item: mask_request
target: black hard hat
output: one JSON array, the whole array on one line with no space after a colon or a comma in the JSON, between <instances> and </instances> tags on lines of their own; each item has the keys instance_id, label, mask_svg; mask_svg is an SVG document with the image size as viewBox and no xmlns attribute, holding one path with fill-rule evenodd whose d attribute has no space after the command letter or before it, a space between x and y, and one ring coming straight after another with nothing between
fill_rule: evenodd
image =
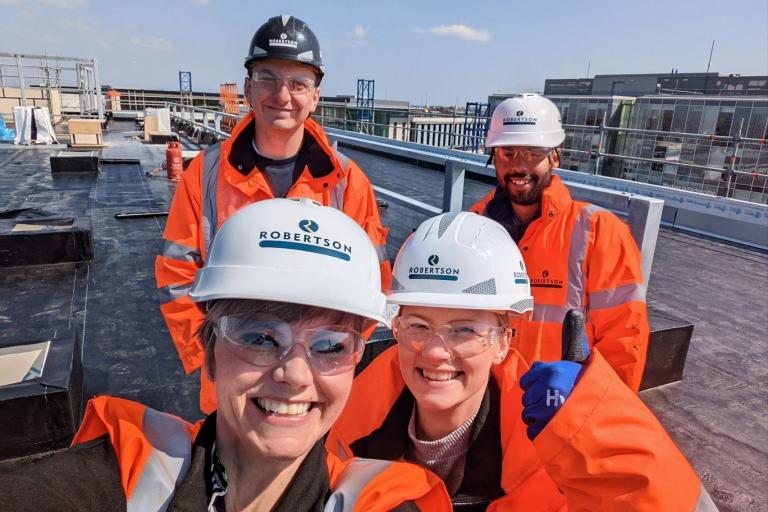
<instances>
[{"instance_id":1,"label":"black hard hat","mask_svg":"<svg viewBox=\"0 0 768 512\"><path fill-rule=\"evenodd\" d=\"M278 59L289 60L307 64L315 68L318 74L318 84L324 74L324 70L319 43L315 35L303 20L291 16L284 15L271 18L258 29L251 40L248 54L244 64L247 70L253 62L266 59Z\"/></svg>"}]
</instances>

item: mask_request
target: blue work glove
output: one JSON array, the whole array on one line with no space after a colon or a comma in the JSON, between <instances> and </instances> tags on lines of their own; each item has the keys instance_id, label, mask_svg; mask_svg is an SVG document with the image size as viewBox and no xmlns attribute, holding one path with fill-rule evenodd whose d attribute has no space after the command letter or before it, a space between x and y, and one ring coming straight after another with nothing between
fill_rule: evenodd
<instances>
[{"instance_id":1,"label":"blue work glove","mask_svg":"<svg viewBox=\"0 0 768 512\"><path fill-rule=\"evenodd\" d=\"M570 310L564 318L562 336L562 361L546 363L538 361L520 378L520 385L524 393L522 419L527 425L527 436L533 441L563 405L575 386L583 368L582 363L589 357L589 347L584 328L583 314L577 310Z\"/></svg>"}]
</instances>

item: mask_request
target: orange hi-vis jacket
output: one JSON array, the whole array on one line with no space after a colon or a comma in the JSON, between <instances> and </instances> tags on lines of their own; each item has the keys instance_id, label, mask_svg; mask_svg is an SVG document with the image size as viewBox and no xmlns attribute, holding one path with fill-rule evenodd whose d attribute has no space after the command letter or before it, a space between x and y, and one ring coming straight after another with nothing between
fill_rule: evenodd
<instances>
[{"instance_id":1,"label":"orange hi-vis jacket","mask_svg":"<svg viewBox=\"0 0 768 512\"><path fill-rule=\"evenodd\" d=\"M461 491L469 475L477 488L490 489L497 483L498 496L492 496L488 511L674 511L711 510L711 499L692 468L653 414L619 378L598 351L592 354L576 386L559 411L533 442L528 439L522 417L522 393L517 380L528 369L517 352L511 350L504 362L492 368L492 382L500 391L497 401L500 443L500 453L484 452L491 443L476 437L469 447ZM394 428L393 419L399 417L402 436L407 436L407 425L414 403L401 375L397 345L377 356L356 378L347 405L326 440L326 448L342 457L367 455L353 452L357 442L368 438L376 447L394 440L384 438L381 431ZM393 410L397 407L409 407L404 415ZM469 473L471 460L479 461ZM405 393L411 397L411 401L402 401ZM494 463L500 457L500 466Z\"/></svg>"},{"instance_id":2,"label":"orange hi-vis jacket","mask_svg":"<svg viewBox=\"0 0 768 512\"><path fill-rule=\"evenodd\" d=\"M119 469L119 478L124 491L128 510L144 511L165 510L173 501L174 494L186 484L185 479L190 471L192 445L205 420L190 424L177 417L151 409L138 403L114 397L100 396L89 401L83 422L73 441L73 446L107 435L115 453ZM412 464L364 459L341 460L328 452L326 461L331 488L326 510L375 511L387 511L409 502L426 511L450 511L450 501L441 480L429 471ZM194 509L203 509L208 505L200 502Z\"/></svg>"},{"instance_id":3,"label":"orange hi-vis jacket","mask_svg":"<svg viewBox=\"0 0 768 512\"><path fill-rule=\"evenodd\" d=\"M233 143L255 120L251 111L235 127L229 139L208 148L193 160L184 174L173 198L163 237L162 251L155 263L156 282L162 296L160 308L184 368L187 374L202 366L204 353L196 334L203 320L203 314L189 298L188 294L198 269L202 268L217 228L236 211L249 204L274 197L267 178L256 168L246 177L231 165L229 158ZM307 166L288 192L287 197L305 197L343 211L365 229L377 249L381 265L382 289L387 289L391 281L391 269L386 254L386 230L381 224L375 197L369 180L356 164L331 147L322 129L312 118L304 123L305 137L311 137L330 160L332 171L319 177ZM215 388L202 370L200 400L202 412L209 413L215 409Z\"/></svg>"},{"instance_id":4,"label":"orange hi-vis jacket","mask_svg":"<svg viewBox=\"0 0 768 512\"><path fill-rule=\"evenodd\" d=\"M609 211L589 203L574 201L559 177L553 174L550 185L543 192L541 203L541 216L528 225L518 245L524 258L534 300L533 318L518 325L519 333L513 344L527 362L560 360L562 322L568 310L579 309L585 311L586 329L590 344L599 350L623 381L636 392L639 388L645 364L649 332L645 294L639 251L626 224ZM497 188L469 209L474 212L488 216L488 204L498 192Z\"/></svg>"}]
</instances>

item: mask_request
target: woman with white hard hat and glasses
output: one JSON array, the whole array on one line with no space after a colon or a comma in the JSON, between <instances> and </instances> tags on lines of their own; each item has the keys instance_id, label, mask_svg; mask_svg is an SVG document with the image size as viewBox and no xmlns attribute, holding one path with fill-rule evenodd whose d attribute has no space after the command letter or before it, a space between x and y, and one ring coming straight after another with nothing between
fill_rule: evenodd
<instances>
[{"instance_id":1,"label":"woman with white hard hat and glasses","mask_svg":"<svg viewBox=\"0 0 768 512\"><path fill-rule=\"evenodd\" d=\"M433 471L444 480L456 510L711 510L711 503L696 474L653 415L615 373L598 352L589 353L579 311L568 314L564 328L564 360L549 363L535 362L530 369L514 348L516 341L515 325L532 313L533 305L526 268L518 248L504 228L495 221L472 213L448 213L426 220L404 243L395 262L393 284L387 300L400 308L392 324L397 344L378 355L357 377L347 406L330 433L325 446L342 457L358 456L415 462Z\"/></svg>"},{"instance_id":2,"label":"woman with white hard hat and glasses","mask_svg":"<svg viewBox=\"0 0 768 512\"><path fill-rule=\"evenodd\" d=\"M273 199L246 206L231 216L219 229L205 266L199 273L190 295L206 313L201 332L207 373L216 383L218 410L194 425L129 400L103 396L91 400L71 449L0 465L0 495L7 510L162 510L255 511L450 510L450 501L439 478L417 465L362 459L341 460L325 450L322 440L342 410L351 388L355 365L360 359L364 344L360 333L375 322L386 322L377 253L365 231L342 212L307 200Z\"/></svg>"}]
</instances>

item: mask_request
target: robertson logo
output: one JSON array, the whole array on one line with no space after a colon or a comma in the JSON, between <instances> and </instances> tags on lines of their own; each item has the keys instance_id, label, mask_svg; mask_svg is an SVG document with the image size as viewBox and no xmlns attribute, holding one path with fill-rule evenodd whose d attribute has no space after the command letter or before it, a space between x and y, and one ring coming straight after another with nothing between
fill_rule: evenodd
<instances>
[{"instance_id":1,"label":"robertson logo","mask_svg":"<svg viewBox=\"0 0 768 512\"><path fill-rule=\"evenodd\" d=\"M459 269L457 268L445 267L437 267L440 260L437 254L432 254L427 259L428 267L409 267L409 279L439 280L446 281L458 281Z\"/></svg>"},{"instance_id":2,"label":"robertson logo","mask_svg":"<svg viewBox=\"0 0 768 512\"><path fill-rule=\"evenodd\" d=\"M298 45L298 42L293 40L288 39L287 33L281 33L279 39L273 38L269 39L269 45L272 46L286 47L289 48L296 49Z\"/></svg>"},{"instance_id":3,"label":"robertson logo","mask_svg":"<svg viewBox=\"0 0 768 512\"><path fill-rule=\"evenodd\" d=\"M542 271L542 278L535 278L531 277L531 287L548 288L563 288L563 279L550 278L550 272L547 268Z\"/></svg>"},{"instance_id":4,"label":"robertson logo","mask_svg":"<svg viewBox=\"0 0 768 512\"><path fill-rule=\"evenodd\" d=\"M305 219L300 221L298 225L301 230L308 233L315 233L319 228L318 224L314 221L307 219Z\"/></svg>"},{"instance_id":5,"label":"robertson logo","mask_svg":"<svg viewBox=\"0 0 768 512\"><path fill-rule=\"evenodd\" d=\"M277 230L269 231L260 231L259 236L259 247L282 249L315 253L347 261L351 261L352 247L346 243L326 237L313 235L320 229L318 223L309 219L303 219L298 224L298 228L304 233Z\"/></svg>"},{"instance_id":6,"label":"robertson logo","mask_svg":"<svg viewBox=\"0 0 768 512\"><path fill-rule=\"evenodd\" d=\"M524 110L519 110L515 112L515 117L505 117L503 120L503 125L537 125L537 118L530 116L525 116Z\"/></svg>"}]
</instances>

